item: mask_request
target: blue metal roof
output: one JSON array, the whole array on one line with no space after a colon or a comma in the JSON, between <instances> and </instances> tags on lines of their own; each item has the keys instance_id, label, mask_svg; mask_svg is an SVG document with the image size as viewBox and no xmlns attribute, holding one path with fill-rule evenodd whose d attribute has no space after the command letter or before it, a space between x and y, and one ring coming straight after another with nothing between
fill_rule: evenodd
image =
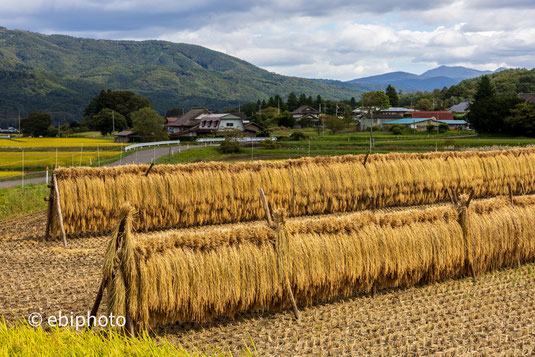
<instances>
[{"instance_id":1,"label":"blue metal roof","mask_svg":"<svg viewBox=\"0 0 535 357\"><path fill-rule=\"evenodd\" d=\"M402 107L390 107L390 108L383 110L380 111L383 112L406 112L415 111L414 109L410 109Z\"/></svg>"},{"instance_id":2,"label":"blue metal roof","mask_svg":"<svg viewBox=\"0 0 535 357\"><path fill-rule=\"evenodd\" d=\"M464 120L438 120L438 122L451 125L467 125L468 123Z\"/></svg>"},{"instance_id":3,"label":"blue metal roof","mask_svg":"<svg viewBox=\"0 0 535 357\"><path fill-rule=\"evenodd\" d=\"M433 118L402 118L404 119L400 119L384 123L382 124L389 125L398 125L396 124L403 125L413 124L417 123L430 120L436 120Z\"/></svg>"}]
</instances>

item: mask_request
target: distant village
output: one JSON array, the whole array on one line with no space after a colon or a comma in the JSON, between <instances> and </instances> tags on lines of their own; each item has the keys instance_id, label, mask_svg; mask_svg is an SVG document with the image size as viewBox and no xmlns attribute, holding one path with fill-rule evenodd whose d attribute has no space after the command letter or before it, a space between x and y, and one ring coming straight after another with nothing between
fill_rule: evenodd
<instances>
[{"instance_id":1,"label":"distant village","mask_svg":"<svg viewBox=\"0 0 535 357\"><path fill-rule=\"evenodd\" d=\"M450 130L468 130L470 125L464 120L455 120L452 113L465 113L469 103L462 103L447 111L422 111L400 107L392 107L382 110L378 109L370 111L364 107L353 110L352 118L358 131L368 130L372 127L380 130L384 130L393 126L399 126L418 131L424 131L429 130L429 125L437 127L441 124L447 125ZM177 137L221 136L231 131L240 132L241 136L249 137L267 136L268 129L253 121L249 120L248 116L242 112L220 113L213 113L206 107L195 107L178 117L166 117L166 126L170 138ZM307 105L303 105L290 113L295 120L294 128L313 127L320 127L324 125L323 117L319 110ZM125 130L116 134L118 142L129 142L129 137L136 134L130 130Z\"/></svg>"}]
</instances>

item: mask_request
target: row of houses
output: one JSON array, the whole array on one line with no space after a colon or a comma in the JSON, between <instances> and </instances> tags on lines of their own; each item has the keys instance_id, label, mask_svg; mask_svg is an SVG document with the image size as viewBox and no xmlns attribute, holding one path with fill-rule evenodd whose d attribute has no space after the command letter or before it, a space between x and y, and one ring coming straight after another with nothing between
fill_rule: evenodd
<instances>
[{"instance_id":1,"label":"row of houses","mask_svg":"<svg viewBox=\"0 0 535 357\"><path fill-rule=\"evenodd\" d=\"M397 125L410 126L414 129L419 130L426 130L427 125L436 125L445 124L454 129L464 130L469 128L468 123L464 120L455 120L451 111L422 111L401 107L392 107L384 110L380 110L375 113L369 114L357 113L358 126L359 130L367 130L371 127L375 127L382 128L386 125Z\"/></svg>"},{"instance_id":2,"label":"row of houses","mask_svg":"<svg viewBox=\"0 0 535 357\"><path fill-rule=\"evenodd\" d=\"M261 132L265 130L261 125L247 120L247 116L243 113L213 113L208 109L204 107L193 108L180 117L168 117L166 125L169 136L188 136L192 137L213 134L222 134L226 131L235 130L243 132L244 136L255 137Z\"/></svg>"}]
</instances>

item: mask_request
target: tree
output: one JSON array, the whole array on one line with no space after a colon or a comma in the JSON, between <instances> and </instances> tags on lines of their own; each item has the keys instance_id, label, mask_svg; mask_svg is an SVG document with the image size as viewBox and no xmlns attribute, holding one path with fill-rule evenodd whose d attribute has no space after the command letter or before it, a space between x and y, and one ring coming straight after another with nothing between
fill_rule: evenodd
<instances>
[{"instance_id":1,"label":"tree","mask_svg":"<svg viewBox=\"0 0 535 357\"><path fill-rule=\"evenodd\" d=\"M299 107L299 102L297 96L295 95L296 94L292 92L288 95L286 107L288 111L292 112L293 111Z\"/></svg>"},{"instance_id":2,"label":"tree","mask_svg":"<svg viewBox=\"0 0 535 357\"><path fill-rule=\"evenodd\" d=\"M131 114L133 125L133 130L140 136L142 141L160 141L168 139L168 134L165 128L165 119L156 112L151 108L143 108Z\"/></svg>"},{"instance_id":3,"label":"tree","mask_svg":"<svg viewBox=\"0 0 535 357\"><path fill-rule=\"evenodd\" d=\"M324 102L321 96L321 95L318 94L314 104L317 110L320 111L323 109L324 109Z\"/></svg>"},{"instance_id":4,"label":"tree","mask_svg":"<svg viewBox=\"0 0 535 357\"><path fill-rule=\"evenodd\" d=\"M306 95L303 93L301 93L299 97L298 102L299 106L306 105L308 104L308 101Z\"/></svg>"},{"instance_id":5,"label":"tree","mask_svg":"<svg viewBox=\"0 0 535 357\"><path fill-rule=\"evenodd\" d=\"M389 108L390 104L388 96L386 95L384 91L367 92L363 94L361 100L364 107L370 111L376 108L384 109Z\"/></svg>"},{"instance_id":6,"label":"tree","mask_svg":"<svg viewBox=\"0 0 535 357\"><path fill-rule=\"evenodd\" d=\"M392 85L389 84L386 90L386 94L389 98L390 105L393 107L395 107L399 106L399 98L397 93L395 89Z\"/></svg>"},{"instance_id":7,"label":"tree","mask_svg":"<svg viewBox=\"0 0 535 357\"><path fill-rule=\"evenodd\" d=\"M287 110L276 117L277 123L278 126L282 126L291 128L296 124L296 120Z\"/></svg>"},{"instance_id":8,"label":"tree","mask_svg":"<svg viewBox=\"0 0 535 357\"><path fill-rule=\"evenodd\" d=\"M533 103L524 102L516 105L511 111L511 115L506 118L506 123L510 126L512 134L526 136L535 137L535 104Z\"/></svg>"},{"instance_id":9,"label":"tree","mask_svg":"<svg viewBox=\"0 0 535 357\"><path fill-rule=\"evenodd\" d=\"M432 101L426 98L423 98L419 100L418 101L415 105L415 108L419 110L425 111L429 111L433 109L433 106Z\"/></svg>"},{"instance_id":10,"label":"tree","mask_svg":"<svg viewBox=\"0 0 535 357\"><path fill-rule=\"evenodd\" d=\"M475 130L481 133L510 133L514 130L510 127L511 122L506 121L505 119L510 116L512 111L516 105L522 102L522 100L516 96L512 97L506 96L494 96L492 97L473 102L470 106L470 110L467 116L468 121Z\"/></svg>"},{"instance_id":11,"label":"tree","mask_svg":"<svg viewBox=\"0 0 535 357\"><path fill-rule=\"evenodd\" d=\"M132 121L130 115L132 113L146 107L153 108L149 101L149 100L131 91L113 91L109 90L103 91L92 99L84 111L84 119L90 128L96 129L95 124L91 121L92 117L99 113L102 109L106 108L111 109L122 115L126 118L128 127L132 127Z\"/></svg>"},{"instance_id":12,"label":"tree","mask_svg":"<svg viewBox=\"0 0 535 357\"><path fill-rule=\"evenodd\" d=\"M483 75L485 76L482 76L478 84L476 93L474 96L474 102L493 98L496 94L496 90L488 75Z\"/></svg>"},{"instance_id":13,"label":"tree","mask_svg":"<svg viewBox=\"0 0 535 357\"><path fill-rule=\"evenodd\" d=\"M328 116L325 120L325 124L328 129L331 130L332 134L334 134L344 128L345 124L343 120L338 118L334 116Z\"/></svg>"},{"instance_id":14,"label":"tree","mask_svg":"<svg viewBox=\"0 0 535 357\"><path fill-rule=\"evenodd\" d=\"M166 117L177 117L181 116L184 112L184 109L180 107L174 107L170 109L169 109L166 114Z\"/></svg>"},{"instance_id":15,"label":"tree","mask_svg":"<svg viewBox=\"0 0 535 357\"><path fill-rule=\"evenodd\" d=\"M48 129L51 124L51 118L49 114L39 111L34 111L28 115L28 117L21 119L21 128L23 131L24 135L39 136L47 136Z\"/></svg>"},{"instance_id":16,"label":"tree","mask_svg":"<svg viewBox=\"0 0 535 357\"><path fill-rule=\"evenodd\" d=\"M93 123L94 129L100 131L102 135L106 135L110 134L114 131L112 130L119 131L123 130L127 128L127 121L125 117L119 113L115 112L111 109L105 108L91 118L91 122Z\"/></svg>"},{"instance_id":17,"label":"tree","mask_svg":"<svg viewBox=\"0 0 535 357\"><path fill-rule=\"evenodd\" d=\"M351 97L349 104L353 110L354 109L357 107L357 102L354 97Z\"/></svg>"}]
</instances>

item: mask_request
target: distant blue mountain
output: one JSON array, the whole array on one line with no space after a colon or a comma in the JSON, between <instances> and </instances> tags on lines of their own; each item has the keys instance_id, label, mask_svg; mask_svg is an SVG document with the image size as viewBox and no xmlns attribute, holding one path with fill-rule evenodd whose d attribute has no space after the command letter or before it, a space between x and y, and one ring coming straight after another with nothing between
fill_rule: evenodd
<instances>
[{"instance_id":1,"label":"distant blue mountain","mask_svg":"<svg viewBox=\"0 0 535 357\"><path fill-rule=\"evenodd\" d=\"M406 72L394 72L351 80L346 82L351 84L364 86L369 85L378 86L384 89L390 84L396 88L405 91L431 91L438 88L449 87L457 84L463 80L480 76L503 70L506 68L499 68L495 71L481 71L474 69L458 66L441 66L434 69L429 70L420 75L413 74Z\"/></svg>"}]
</instances>

